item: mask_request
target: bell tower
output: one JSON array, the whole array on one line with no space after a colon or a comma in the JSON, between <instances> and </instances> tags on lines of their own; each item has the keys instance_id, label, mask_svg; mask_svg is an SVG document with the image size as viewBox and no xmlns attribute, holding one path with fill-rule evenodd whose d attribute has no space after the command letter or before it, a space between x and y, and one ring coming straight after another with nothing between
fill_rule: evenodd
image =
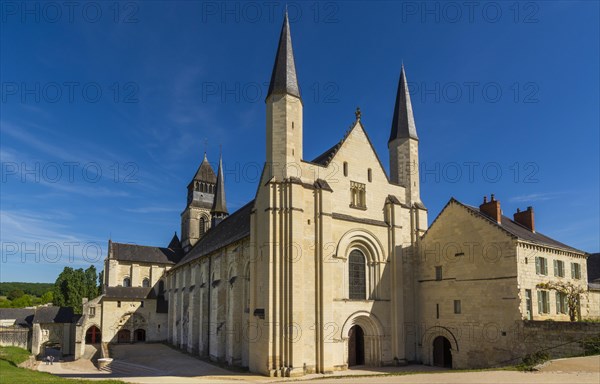
<instances>
[{"instance_id":1,"label":"bell tower","mask_svg":"<svg viewBox=\"0 0 600 384\"><path fill-rule=\"evenodd\" d=\"M291 176L299 176L299 170L302 153L303 105L297 79L288 16L286 11L281 31L280 37L266 102L267 116L266 120L267 126L266 165L268 178L274 177L280 181Z\"/></svg>"},{"instance_id":2,"label":"bell tower","mask_svg":"<svg viewBox=\"0 0 600 384\"><path fill-rule=\"evenodd\" d=\"M213 168L208 161L205 152L203 160L190 183L188 185L186 208L181 215L181 244L184 252L188 252L198 241L210 227L211 223L211 210L214 204L217 181Z\"/></svg>"}]
</instances>

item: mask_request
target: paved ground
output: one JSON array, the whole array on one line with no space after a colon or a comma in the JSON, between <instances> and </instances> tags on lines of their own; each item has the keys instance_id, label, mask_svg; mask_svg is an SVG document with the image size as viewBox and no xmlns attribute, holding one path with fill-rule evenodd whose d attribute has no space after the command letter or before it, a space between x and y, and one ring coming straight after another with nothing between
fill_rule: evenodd
<instances>
[{"instance_id":1,"label":"paved ground","mask_svg":"<svg viewBox=\"0 0 600 384\"><path fill-rule=\"evenodd\" d=\"M318 378L315 384L376 383L448 383L465 384L469 383L546 384L600 384L600 356L555 360L546 365L538 372L530 373L511 371L454 372L438 368L416 365L405 367L386 367L379 369L354 369L336 373L327 377L320 375L311 375L296 379L272 378L227 370L182 353L161 344L136 344L112 347L111 351L115 359L110 370L100 371L88 360L80 360L73 362L60 363L49 366L42 364L37 369L65 377L76 378L99 379L115 378L134 383L178 383L182 384L193 383L262 383L266 384L298 380L311 381ZM380 376L391 373L394 375Z\"/></svg>"}]
</instances>

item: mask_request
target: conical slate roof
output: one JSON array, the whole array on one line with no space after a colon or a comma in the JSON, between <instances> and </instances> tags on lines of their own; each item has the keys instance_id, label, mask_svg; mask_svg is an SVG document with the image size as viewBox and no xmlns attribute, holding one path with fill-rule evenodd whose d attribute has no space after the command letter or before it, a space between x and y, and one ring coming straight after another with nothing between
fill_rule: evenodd
<instances>
[{"instance_id":1,"label":"conical slate roof","mask_svg":"<svg viewBox=\"0 0 600 384\"><path fill-rule=\"evenodd\" d=\"M224 176L222 168L222 155L219 160L219 164L217 177L216 181L215 196L213 206L211 212L212 214L219 213L224 214L228 214L226 204L225 191L224 180Z\"/></svg>"},{"instance_id":2,"label":"conical slate roof","mask_svg":"<svg viewBox=\"0 0 600 384\"><path fill-rule=\"evenodd\" d=\"M281 31L279 42L267 97L267 99L273 94L283 95L287 94L295 96L301 99L297 78L291 38L290 29L287 11L286 11Z\"/></svg>"},{"instance_id":3,"label":"conical slate roof","mask_svg":"<svg viewBox=\"0 0 600 384\"><path fill-rule=\"evenodd\" d=\"M390 137L388 143L398 138L409 138L418 139L413 113L411 101L408 87L406 77L404 66L402 65L396 100L395 104Z\"/></svg>"},{"instance_id":4,"label":"conical slate roof","mask_svg":"<svg viewBox=\"0 0 600 384\"><path fill-rule=\"evenodd\" d=\"M175 233L168 246L167 247L167 248L172 249L176 249L181 248L181 244L176 232Z\"/></svg>"},{"instance_id":5,"label":"conical slate roof","mask_svg":"<svg viewBox=\"0 0 600 384\"><path fill-rule=\"evenodd\" d=\"M197 171L192 181L200 181L214 184L217 180L217 178L212 167L208 161L205 152L204 158Z\"/></svg>"}]
</instances>

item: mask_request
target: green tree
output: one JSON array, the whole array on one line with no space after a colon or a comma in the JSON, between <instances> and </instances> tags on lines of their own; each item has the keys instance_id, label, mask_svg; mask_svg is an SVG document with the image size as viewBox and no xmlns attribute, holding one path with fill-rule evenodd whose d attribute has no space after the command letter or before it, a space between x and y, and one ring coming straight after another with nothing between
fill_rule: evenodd
<instances>
[{"instance_id":1,"label":"green tree","mask_svg":"<svg viewBox=\"0 0 600 384\"><path fill-rule=\"evenodd\" d=\"M34 298L31 296L25 294L21 296L12 301L11 306L14 308L22 308L31 306L35 304L34 302Z\"/></svg>"},{"instance_id":2,"label":"green tree","mask_svg":"<svg viewBox=\"0 0 600 384\"><path fill-rule=\"evenodd\" d=\"M53 302L53 293L52 291L48 291L42 295L41 298L42 303L45 304Z\"/></svg>"},{"instance_id":3,"label":"green tree","mask_svg":"<svg viewBox=\"0 0 600 384\"><path fill-rule=\"evenodd\" d=\"M79 269L75 270L70 267L65 267L56 280L53 291L53 304L59 306L68 306L72 307L76 313L81 313L82 309L82 300L85 296L90 300L98 296L97 277L95 266L91 265L87 270Z\"/></svg>"},{"instance_id":4,"label":"green tree","mask_svg":"<svg viewBox=\"0 0 600 384\"><path fill-rule=\"evenodd\" d=\"M580 314L579 312L580 308L579 304L581 295L586 293L587 291L586 287L578 285L576 285L571 282L548 282L536 284L538 288L549 290L554 290L565 295L567 299L567 303L570 321L576 321Z\"/></svg>"},{"instance_id":5,"label":"green tree","mask_svg":"<svg viewBox=\"0 0 600 384\"><path fill-rule=\"evenodd\" d=\"M14 289L8 293L7 298L12 301L21 297L25 294L23 290L19 289Z\"/></svg>"}]
</instances>

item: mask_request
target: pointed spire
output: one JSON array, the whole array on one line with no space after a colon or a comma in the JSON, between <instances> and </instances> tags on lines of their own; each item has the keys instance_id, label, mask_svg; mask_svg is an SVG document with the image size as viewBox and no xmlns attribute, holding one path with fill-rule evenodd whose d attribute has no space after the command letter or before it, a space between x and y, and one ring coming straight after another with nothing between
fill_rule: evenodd
<instances>
[{"instance_id":1,"label":"pointed spire","mask_svg":"<svg viewBox=\"0 0 600 384\"><path fill-rule=\"evenodd\" d=\"M222 154L219 160L219 164L216 183L215 194L214 202L212 207L211 214L223 214L227 215L228 213L226 206L224 178L222 162Z\"/></svg>"},{"instance_id":2,"label":"pointed spire","mask_svg":"<svg viewBox=\"0 0 600 384\"><path fill-rule=\"evenodd\" d=\"M418 139L412 108L410 96L405 73L404 65L402 64L400 77L395 104L390 137L388 143L398 138L409 138Z\"/></svg>"},{"instance_id":3,"label":"pointed spire","mask_svg":"<svg viewBox=\"0 0 600 384\"><path fill-rule=\"evenodd\" d=\"M167 248L172 249L176 249L181 248L181 244L176 231L175 231L174 235L169 244L167 247Z\"/></svg>"},{"instance_id":4,"label":"pointed spire","mask_svg":"<svg viewBox=\"0 0 600 384\"><path fill-rule=\"evenodd\" d=\"M214 171L207 158L206 152L204 152L203 160L200 165L192 181L200 181L208 183L216 183L216 177Z\"/></svg>"},{"instance_id":5,"label":"pointed spire","mask_svg":"<svg viewBox=\"0 0 600 384\"><path fill-rule=\"evenodd\" d=\"M287 10L286 10L280 36L278 48L272 73L267 99L273 94L287 94L301 98L296 73L288 16Z\"/></svg>"}]
</instances>

